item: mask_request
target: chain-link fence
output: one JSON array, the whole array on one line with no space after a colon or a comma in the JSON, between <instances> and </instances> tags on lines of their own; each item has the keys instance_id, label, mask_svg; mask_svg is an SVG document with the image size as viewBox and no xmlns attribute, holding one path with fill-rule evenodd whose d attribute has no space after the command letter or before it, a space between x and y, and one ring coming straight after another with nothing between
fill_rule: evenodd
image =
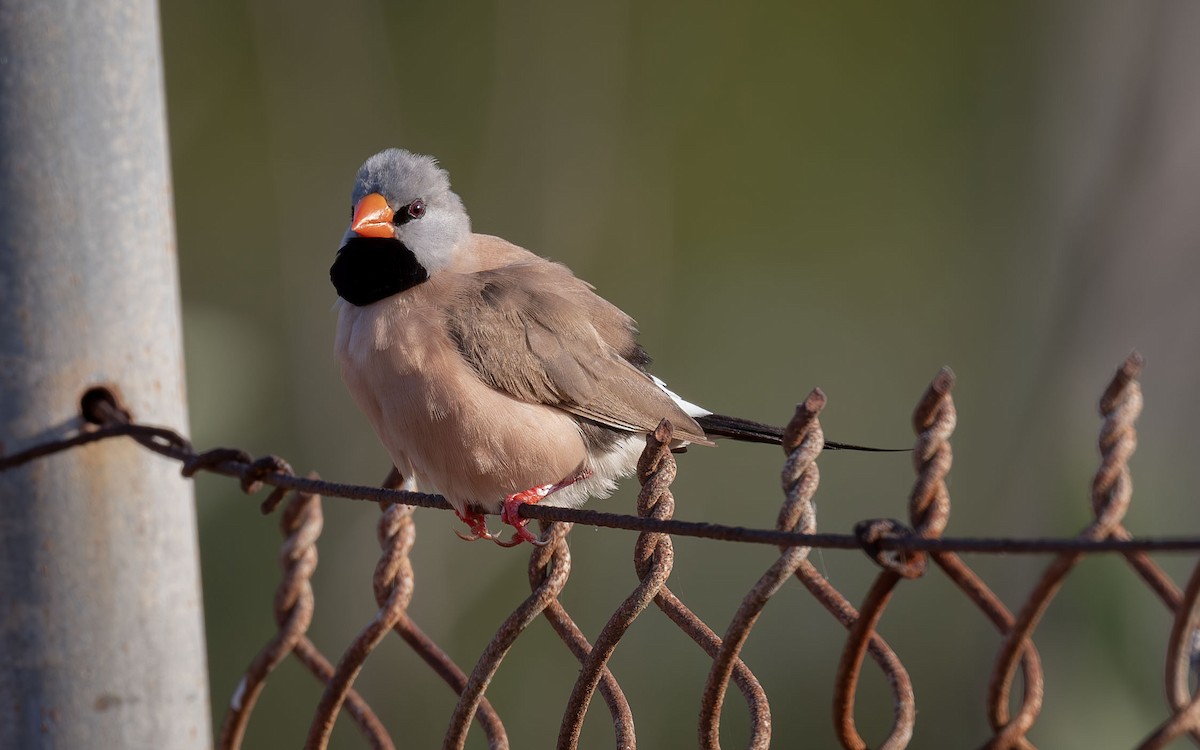
<instances>
[{"instance_id":1,"label":"chain-link fence","mask_svg":"<svg viewBox=\"0 0 1200 750\"><path fill-rule=\"evenodd\" d=\"M862 520L851 535L818 534L813 499L819 484L818 458L825 442L818 417L826 398L818 388L798 407L784 437L783 502L775 530L674 521L672 427L665 421L650 435L638 466L638 516L524 505L521 515L542 520L546 546L532 548L528 569L531 594L501 623L468 674L461 668L407 614L416 576L408 555L415 538L413 506L449 508L442 497L410 491L394 471L382 488L346 485L298 475L278 456L255 459L242 451L222 448L199 453L176 431L135 422L109 390L97 387L84 394L81 404L87 430L0 459L0 471L96 440L124 437L182 464L184 476L206 471L238 478L247 494L273 486L262 507L269 514L292 492L281 513L283 577L273 600L278 631L255 657L233 695L220 732L219 747L239 748L256 702L274 668L291 654L326 688L310 721L306 748L324 748L343 707L372 748L395 748L381 720L352 685L375 648L393 631L429 666L428 680L443 679L458 695L443 746L461 749L474 722L493 748L518 746L485 696L508 651L535 620L543 616L581 665L561 718L558 747L575 748L593 697L598 692L613 721L616 748L636 747L633 711L608 663L635 619L653 603L712 660L698 713L698 742L701 747L718 747L723 707L731 681L750 709L752 749L770 747L772 720L767 693L739 655L767 601L795 578L847 631L832 691L835 731L844 748L867 748L856 727L855 696L867 656L885 676L894 697L891 729L881 748L903 748L911 742L917 710L912 681L901 659L877 631L885 609L903 581L940 570L1002 635L987 687L986 713L993 734L981 743L993 748L1031 748L1028 735L1042 708L1044 675L1033 633L1068 575L1085 554L1119 553L1173 615L1166 646L1167 711L1161 725L1148 728L1139 748L1159 748L1184 735L1200 745L1200 694L1193 689L1199 628L1200 564L1182 589L1149 557L1151 552L1200 550L1200 537L1136 538L1122 524L1133 494L1127 462L1136 447L1135 421L1141 411L1140 356L1128 357L1101 398L1100 464L1091 487L1094 520L1073 539L945 538L951 503L945 480L952 462L950 439L956 423L952 372L943 369L934 379L913 413L915 482L910 495L908 523L890 519ZM383 512L377 528L381 554L372 580L379 611L346 648L335 666L305 635L316 611L311 583L322 525L321 496L376 501ZM750 589L721 633L700 619L666 586L673 566L672 535L690 535L735 542L778 545L781 554ZM575 522L637 530L635 565L639 583L590 642L558 598L571 573L567 533ZM1014 612L1007 607L957 553L965 551L991 553L1052 553L1053 558ZM881 570L857 608L808 561L815 547L863 549ZM979 737L946 739L956 747L980 744Z\"/></svg>"}]
</instances>

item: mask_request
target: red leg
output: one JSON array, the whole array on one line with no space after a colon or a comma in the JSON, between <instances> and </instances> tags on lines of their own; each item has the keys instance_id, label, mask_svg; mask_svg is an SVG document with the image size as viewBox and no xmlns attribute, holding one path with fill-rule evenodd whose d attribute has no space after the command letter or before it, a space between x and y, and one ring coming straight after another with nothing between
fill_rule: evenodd
<instances>
[{"instance_id":1,"label":"red leg","mask_svg":"<svg viewBox=\"0 0 1200 750\"><path fill-rule=\"evenodd\" d=\"M503 503L501 515L502 521L512 527L514 531L513 537L507 542L492 538L499 546L512 547L526 541L538 546L543 546L549 542L541 541L526 528L528 520L521 517L518 512L521 505L537 503L552 493L591 476L591 470L583 470L578 474L553 484L538 486L506 497Z\"/></svg>"}]
</instances>

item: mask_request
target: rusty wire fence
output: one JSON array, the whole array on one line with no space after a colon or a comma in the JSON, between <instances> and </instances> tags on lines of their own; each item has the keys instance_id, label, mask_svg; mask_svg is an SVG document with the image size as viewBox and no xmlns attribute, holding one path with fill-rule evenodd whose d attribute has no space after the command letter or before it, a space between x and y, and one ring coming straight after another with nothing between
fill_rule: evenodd
<instances>
[{"instance_id":1,"label":"rusty wire fence","mask_svg":"<svg viewBox=\"0 0 1200 750\"><path fill-rule=\"evenodd\" d=\"M731 684L750 710L750 748L770 747L772 719L767 693L739 656L767 602L795 578L847 632L832 689L835 734L844 748L867 748L857 728L855 697L867 657L882 672L893 696L891 729L879 748L906 748L912 739L917 709L913 683L901 658L879 633L880 618L902 582L940 571L994 627L1002 638L987 685L986 714L992 733L988 738L943 738L955 747L1033 748L1028 735L1041 712L1045 678L1033 634L1067 576L1085 554L1119 553L1167 609L1173 622L1166 641L1164 718L1157 727L1148 727L1139 748L1161 748L1181 736L1200 746L1200 694L1194 687L1200 635L1200 560L1182 589L1149 557L1152 552L1200 550L1200 537L1135 537L1121 524L1133 497L1128 462L1136 447L1135 421L1141 411L1140 356L1130 355L1101 396L1100 464L1091 486L1092 522L1072 539L946 538L951 501L945 480L953 462L950 439L956 424L952 373L946 368L935 377L913 413L915 478L907 523L892 519L864 520L848 535L818 533L814 499L819 483L818 459L824 443L819 417L826 398L818 388L799 406L784 435L783 504L774 530L674 521L671 485L676 473L669 422L650 435L638 466L638 516L524 505L521 515L542 520L547 546L532 549L528 569L531 594L501 623L468 674L407 615L416 577L408 555L415 540L414 506L449 508L442 497L411 491L394 471L382 488L338 484L295 475L287 462L273 455L257 459L239 450L222 448L199 453L176 431L135 422L108 389L94 388L85 393L80 406L88 428L73 436L0 457L0 472L58 451L121 436L182 464L185 477L205 471L237 478L247 494L272 486L261 507L266 514L281 506L283 578L273 600L278 631L253 659L231 699L219 734L219 748L240 748L253 710L274 668L293 655L325 688L310 719L306 748L324 748L343 709L371 748L396 748L381 720L354 687L355 679L376 647L394 631L458 697L443 743L446 748L463 748L474 725L492 749L514 746L486 691L512 646L534 621L543 616L580 664L579 673L560 720L559 748L577 747L585 718L597 693L613 723L616 748L636 747L633 711L608 663L635 620L653 603L712 660L698 712L698 746L718 748L722 713ZM321 496L376 501L382 510L377 532L381 553L372 582L379 611L333 663L305 636L316 609L311 583L322 525ZM666 585L673 565L672 534L779 546L780 555L746 594L731 621L715 629L695 615ZM574 522L637 530L635 565L639 583L590 642L558 599L571 571L567 534ZM958 555L962 551L990 553L1041 552L1053 557L1020 605L1011 610ZM879 566L878 576L857 608L808 561L813 548L861 549Z\"/></svg>"}]
</instances>

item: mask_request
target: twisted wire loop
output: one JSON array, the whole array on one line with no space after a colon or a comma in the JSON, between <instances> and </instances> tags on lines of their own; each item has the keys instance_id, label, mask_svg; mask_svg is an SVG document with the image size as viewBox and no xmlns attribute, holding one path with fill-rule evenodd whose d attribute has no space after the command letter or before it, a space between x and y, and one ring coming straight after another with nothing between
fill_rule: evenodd
<instances>
[{"instance_id":1,"label":"twisted wire loop","mask_svg":"<svg viewBox=\"0 0 1200 750\"><path fill-rule=\"evenodd\" d=\"M673 549L669 535L653 532L642 532L635 545L634 561L639 583L606 623L584 663L569 699L559 737L559 748L574 748L572 737L577 739L592 695L596 688L600 675L620 640L636 618L652 601L687 635L711 657L715 657L721 640L664 585L673 565ZM676 463L670 449L674 426L664 419L653 433L647 434L647 445L638 462L637 475L642 486L637 503L639 518L669 519L673 514L675 501L669 487L676 474ZM756 735L769 726L765 694L745 665L739 661L734 678L747 698Z\"/></svg>"},{"instance_id":2,"label":"twisted wire loop","mask_svg":"<svg viewBox=\"0 0 1200 750\"><path fill-rule=\"evenodd\" d=\"M910 519L919 537L939 537L947 525L950 505L945 479L952 465L952 449L949 441L956 423L957 416L951 393L955 378L950 368L943 368L935 378L914 413L914 424L918 437L913 456L918 477L910 498ZM1007 608L974 571L954 552L932 551L927 554L959 588L989 619L1001 634L1007 634L1013 626L1014 618ZM1024 677L1023 701L1020 715L1035 718L1041 707L1044 687L1040 657L1030 638L1020 644L1020 662ZM1002 704L993 706L989 716L994 731L998 731L1009 722L1007 692ZM1030 750L1034 747L1024 736L1012 737L1012 747ZM914 559L926 554L917 552Z\"/></svg>"},{"instance_id":3,"label":"twisted wire loop","mask_svg":"<svg viewBox=\"0 0 1200 750\"><path fill-rule=\"evenodd\" d=\"M377 566L373 580L374 596L383 616L394 616L395 620L392 628L436 674L452 688L456 694L461 694L467 682L466 674L409 616L406 608L394 611L393 596L402 596L406 589L411 590L415 584L415 574L408 554L415 538L415 529L412 506L380 501L382 514L377 529L377 534L383 554ZM485 698L480 702L476 715L488 739L489 747L499 750L509 747L505 731L498 715ZM403 477L394 467L381 487L415 492L416 485L414 477Z\"/></svg>"},{"instance_id":4,"label":"twisted wire loop","mask_svg":"<svg viewBox=\"0 0 1200 750\"><path fill-rule=\"evenodd\" d=\"M568 701L558 739L558 748L575 748L591 698L615 648L634 620L649 604L664 584L673 563L673 550L668 536L660 534L641 533L635 545L635 566L640 579L638 586L622 603L606 623L585 659ZM676 474L676 463L669 449L674 427L664 418L654 432L647 434L647 445L638 461L637 474L642 487L637 500L638 515L665 519L673 514L673 497L668 489Z\"/></svg>"},{"instance_id":5,"label":"twisted wire loop","mask_svg":"<svg viewBox=\"0 0 1200 750\"><path fill-rule=\"evenodd\" d=\"M447 750L464 748L471 718L485 698L484 694L502 661L516 640L543 611L557 603L557 597L565 586L570 572L570 558L565 537L571 524L553 523L547 529L547 545L540 550L533 550L530 566L531 593L501 624L475 665L462 689L442 745ZM535 575L534 568L542 553L549 556ZM494 744L495 739L489 737L489 747L508 747ZM553 558L554 564L549 564L549 558Z\"/></svg>"},{"instance_id":6,"label":"twisted wire loop","mask_svg":"<svg viewBox=\"0 0 1200 750\"><path fill-rule=\"evenodd\" d=\"M1135 352L1126 359L1113 378L1100 401L1100 412L1104 419L1099 441L1101 464L1092 483L1092 503L1095 520L1077 536L1081 539L1096 540L1108 538L1118 529L1131 501L1132 487L1128 462L1136 447L1135 421L1142 408L1142 394L1137 378L1143 363L1142 357ZM1038 710L1020 712L1008 722L1003 721L1017 662L1038 624L1067 576L1082 556L1082 551L1061 553L1048 565L1009 630L996 659L988 688L989 717L997 728L987 748L1008 748L1017 746L1036 720Z\"/></svg>"},{"instance_id":7,"label":"twisted wire loop","mask_svg":"<svg viewBox=\"0 0 1200 750\"><path fill-rule=\"evenodd\" d=\"M1142 408L1141 388L1136 379L1144 363L1142 356L1135 351L1129 355L1101 398L1100 411L1104 418L1099 439L1103 462L1094 479L1092 493L1093 510L1098 523L1109 505L1107 498L1112 493L1122 493L1128 498L1132 492L1126 463L1136 447L1136 435L1134 423ZM1144 551L1128 551L1123 554L1127 561L1173 614L1177 613L1182 605L1182 594L1174 582ZM1125 510L1122 505L1121 511L1105 521L1110 530L1104 538L1127 540L1134 537L1121 523Z\"/></svg>"},{"instance_id":8,"label":"twisted wire loop","mask_svg":"<svg viewBox=\"0 0 1200 750\"><path fill-rule=\"evenodd\" d=\"M569 523L543 524L543 529L549 542L546 546L534 547L530 557L528 572L531 589L537 591L557 571L562 571L564 579L570 571L570 551L565 537L574 525ZM602 669L599 689L613 720L616 748L633 750L636 746L634 720L626 697L610 670L606 666ZM556 597L548 602L542 613L558 636L581 664L585 662L593 647ZM578 744L578 734L570 739L573 744Z\"/></svg>"},{"instance_id":9,"label":"twisted wire loop","mask_svg":"<svg viewBox=\"0 0 1200 750\"><path fill-rule=\"evenodd\" d=\"M312 620L315 604L311 581L318 559L316 543L323 526L320 495L298 491L293 494L281 517L280 527L285 539L280 552L280 561L284 574L274 598L274 612L278 631L254 658L236 689L224 718L217 745L221 749L235 750L241 746L251 713L269 675L290 653L320 680L327 683L334 669L305 634ZM394 746L382 724L360 695L353 691L347 698L348 711L371 746L380 750L392 750ZM309 478L317 478L316 473L310 473Z\"/></svg>"},{"instance_id":10,"label":"twisted wire loop","mask_svg":"<svg viewBox=\"0 0 1200 750\"><path fill-rule=\"evenodd\" d=\"M893 729L881 747L890 750L907 747L915 720L915 698L910 677L898 656L878 633L872 633L868 645L868 652L879 666L890 686L894 697L893 718ZM809 560L804 560L794 574L816 600L845 628L850 629L859 618L859 613L849 601L827 581ZM843 747L863 750L867 747L854 729L852 722L847 726L845 715L835 712L835 729ZM835 704L840 700L848 700L836 696L848 690L848 686L839 680L835 685Z\"/></svg>"},{"instance_id":11,"label":"twisted wire loop","mask_svg":"<svg viewBox=\"0 0 1200 750\"><path fill-rule=\"evenodd\" d=\"M757 679L740 658L734 662L733 680L746 701L750 716L751 734L747 746L753 748L764 748L769 746L771 723L770 711L766 693ZM722 642L720 637L693 613L664 585L655 597L654 602L667 617L688 636L712 659L716 658Z\"/></svg>"},{"instance_id":12,"label":"twisted wire loop","mask_svg":"<svg viewBox=\"0 0 1200 750\"><path fill-rule=\"evenodd\" d=\"M882 637L871 628L866 641L867 650L883 672L891 688L894 698L893 728L881 747L890 750L905 748L911 737L915 719L915 698L910 677L899 658ZM846 629L853 629L861 615L846 598L803 556L794 574L814 598ZM792 497L802 498L807 492L810 501L819 475L814 472L807 476L812 488L805 487L801 464L805 455L801 434L790 426L785 434L783 448L790 455L782 476L785 494L790 499L780 514L780 523L791 522L789 508L803 507L798 500L794 506L789 503ZM862 750L867 747L855 728L852 711L856 680L853 685L840 668L835 684L834 712L835 730L843 747ZM815 508L811 508L812 522L815 528Z\"/></svg>"},{"instance_id":13,"label":"twisted wire loop","mask_svg":"<svg viewBox=\"0 0 1200 750\"><path fill-rule=\"evenodd\" d=\"M674 559L670 536L663 533L661 543L667 553L660 556L654 541L648 540L640 555L635 548L635 568L642 579L657 577L655 566L660 562L666 563L662 572L662 583L653 599L656 606L712 659L716 658L721 645L721 638L685 605L664 583ZM639 466L639 480L644 482L642 491L639 495L639 512L643 517L668 518L674 513L674 501L669 486L675 475L675 460L670 453L657 453L649 461L649 446ZM751 736L747 746L754 748L766 747L769 743L771 722L767 697L761 685L741 659L734 661L733 679L746 701L751 720ZM657 432L654 436L661 444L660 436ZM661 459L658 469L653 464Z\"/></svg>"},{"instance_id":14,"label":"twisted wire loop","mask_svg":"<svg viewBox=\"0 0 1200 750\"><path fill-rule=\"evenodd\" d=\"M883 568L870 588L857 617L851 626L838 668L834 701L834 711L840 740L847 747L867 747L854 722L854 700L863 661L871 639L897 584L904 578L917 578L925 572L925 553L896 550L886 553L877 546L881 539L907 536L910 532L898 521L882 519L858 524L855 529L869 555ZM949 498L945 480L952 463L952 451L949 440L956 423L956 412L951 393L954 383L954 373L948 368L942 368L932 381L914 411L913 425L917 438L912 456L917 477L910 495L909 512L915 536L926 538L938 538L948 522ZM915 712L897 721L882 747L905 747L911 738ZM911 693L897 700L916 703Z\"/></svg>"},{"instance_id":15,"label":"twisted wire loop","mask_svg":"<svg viewBox=\"0 0 1200 750\"><path fill-rule=\"evenodd\" d=\"M708 748L719 748L720 718L727 687L739 653L767 602L793 575L811 551L811 547L781 547L781 555L759 579L741 603L725 633L708 675L701 705L699 728L700 746ZM781 482L785 498L777 520L777 529L810 534L816 532L816 508L812 500L819 484L819 471L816 460L824 446L824 436L818 417L827 400L822 390L816 387L796 409L784 432L783 449L787 458L781 473ZM769 723L762 739L769 743ZM764 695L764 709L768 709Z\"/></svg>"},{"instance_id":16,"label":"twisted wire loop","mask_svg":"<svg viewBox=\"0 0 1200 750\"><path fill-rule=\"evenodd\" d=\"M309 750L323 750L327 745L341 707L368 657L403 615L413 595L414 579L408 554L415 541L415 528L411 521L412 507L400 505L401 510L396 513L384 512L377 527L377 538L384 552L376 566L372 583L377 601L381 600L380 610L372 620L353 640L344 653L326 687L311 720L305 746ZM394 483L398 478L398 474L392 472L385 484Z\"/></svg>"},{"instance_id":17,"label":"twisted wire loop","mask_svg":"<svg viewBox=\"0 0 1200 750\"><path fill-rule=\"evenodd\" d=\"M673 548L669 535L644 531L636 543L634 561L640 584L606 625L593 651L604 651L595 664L606 663L620 638L647 604L646 599L650 597L661 611L712 658L716 657L721 644L721 639L664 585L673 565ZM674 513L674 498L669 488L676 475L675 459L670 450L673 427L664 419L655 432L647 436L647 448L639 459L638 474L642 489L638 497L638 518L669 519ZM766 696L760 684L740 658L735 664L733 678L748 703L752 728L750 747L765 747L769 741L770 719ZM594 684L589 672L595 667L586 664L568 704L568 714L581 724ZM591 685L581 685L586 678Z\"/></svg>"},{"instance_id":18,"label":"twisted wire loop","mask_svg":"<svg viewBox=\"0 0 1200 750\"><path fill-rule=\"evenodd\" d=\"M1196 664L1197 650L1197 640L1200 635L1200 561L1194 568L1183 594L1181 605L1176 611L1169 642L1166 664L1166 692L1174 714L1160 725L1138 746L1139 750L1148 750L1166 747L1172 741L1186 733L1190 733L1195 738L1200 729L1200 690L1193 691L1191 687L1191 673Z\"/></svg>"}]
</instances>

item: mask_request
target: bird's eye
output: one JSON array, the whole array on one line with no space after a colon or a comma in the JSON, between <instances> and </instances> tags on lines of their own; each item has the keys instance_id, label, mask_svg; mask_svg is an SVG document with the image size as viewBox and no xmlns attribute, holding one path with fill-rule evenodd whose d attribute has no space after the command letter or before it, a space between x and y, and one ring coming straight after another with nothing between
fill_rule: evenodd
<instances>
[{"instance_id":1,"label":"bird's eye","mask_svg":"<svg viewBox=\"0 0 1200 750\"><path fill-rule=\"evenodd\" d=\"M393 221L393 225L400 226L412 220L418 219L423 216L426 210L426 205L423 200L417 199L395 211Z\"/></svg>"}]
</instances>

